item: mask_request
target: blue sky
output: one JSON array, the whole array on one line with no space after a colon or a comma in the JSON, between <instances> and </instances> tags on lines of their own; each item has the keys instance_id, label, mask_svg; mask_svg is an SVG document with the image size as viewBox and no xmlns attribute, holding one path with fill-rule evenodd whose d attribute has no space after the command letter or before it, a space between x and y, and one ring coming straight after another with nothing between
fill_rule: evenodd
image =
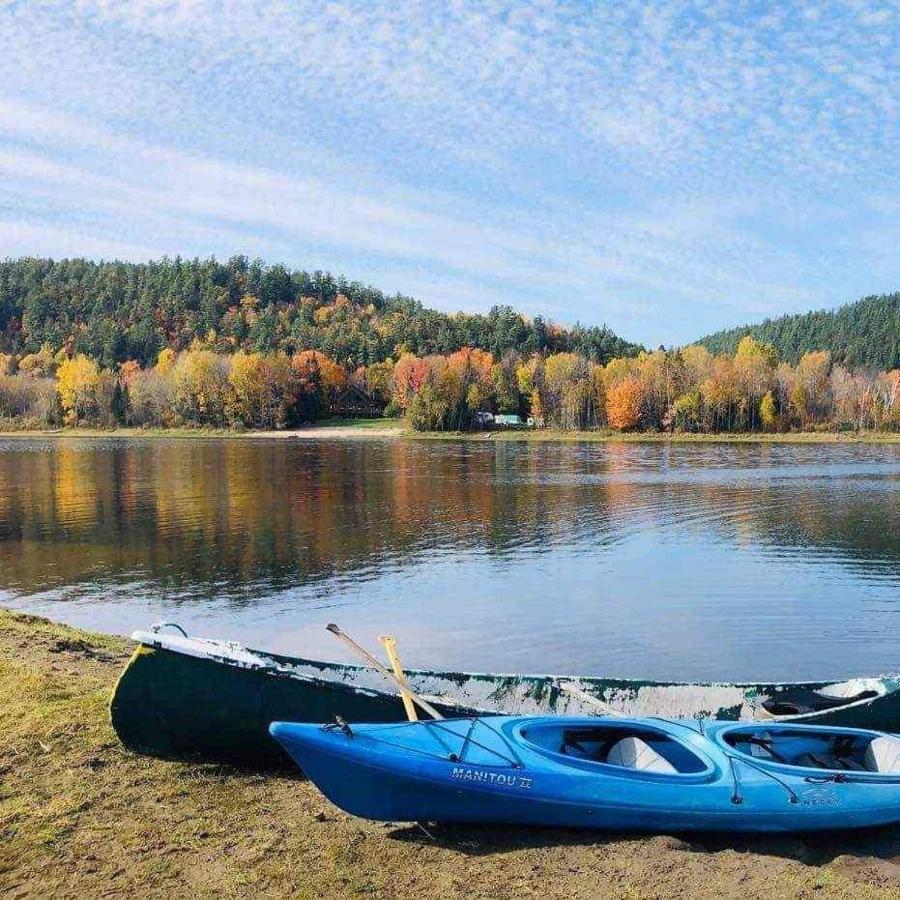
<instances>
[{"instance_id":1,"label":"blue sky","mask_svg":"<svg viewBox=\"0 0 900 900\"><path fill-rule=\"evenodd\" d=\"M831 305L900 288L900 8L896 0L797 4L723 2L582 4L539 0L511 2L257 2L253 0L0 0L0 256L25 254L140 259L176 254L226 257L239 252L306 268L331 269L445 309L485 310L500 301L562 322L607 323L623 336L652 345L685 342L705 332L771 315Z\"/></svg>"}]
</instances>

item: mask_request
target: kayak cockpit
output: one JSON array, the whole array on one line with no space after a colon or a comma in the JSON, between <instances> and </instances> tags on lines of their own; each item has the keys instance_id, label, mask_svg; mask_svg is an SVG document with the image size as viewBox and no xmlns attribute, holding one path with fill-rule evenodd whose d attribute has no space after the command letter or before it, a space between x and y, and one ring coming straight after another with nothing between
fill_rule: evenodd
<instances>
[{"instance_id":1,"label":"kayak cockpit","mask_svg":"<svg viewBox=\"0 0 900 900\"><path fill-rule=\"evenodd\" d=\"M865 772L900 776L900 737L867 732L805 726L766 729L760 726L745 726L723 730L721 740L730 749L757 762L767 762L783 766L818 769L841 772Z\"/></svg>"},{"instance_id":2,"label":"kayak cockpit","mask_svg":"<svg viewBox=\"0 0 900 900\"><path fill-rule=\"evenodd\" d=\"M613 720L608 722L588 721L584 723L568 723L540 722L523 726L519 729L519 737L530 746L559 761L584 767L584 763L659 775L702 775L712 771L712 765L678 739L660 728L644 723L621 722Z\"/></svg>"},{"instance_id":3,"label":"kayak cockpit","mask_svg":"<svg viewBox=\"0 0 900 900\"><path fill-rule=\"evenodd\" d=\"M779 689L771 696L763 700L761 704L763 711L774 717L781 717L818 714L851 706L875 699L885 693L885 685L876 679L855 679L850 681L831 684L814 688L807 686L787 686Z\"/></svg>"}]
</instances>

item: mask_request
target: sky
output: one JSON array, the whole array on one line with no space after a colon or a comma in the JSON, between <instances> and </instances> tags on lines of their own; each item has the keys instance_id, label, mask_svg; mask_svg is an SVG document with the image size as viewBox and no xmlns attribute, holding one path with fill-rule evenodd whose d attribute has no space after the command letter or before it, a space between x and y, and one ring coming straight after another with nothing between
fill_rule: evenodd
<instances>
[{"instance_id":1,"label":"sky","mask_svg":"<svg viewBox=\"0 0 900 900\"><path fill-rule=\"evenodd\" d=\"M300 0L0 0L0 256L45 255L142 260L172 255L226 258L238 253L300 268L331 270L445 310L485 311L499 302L564 323L607 324L624 337L649 345L685 343L710 331L784 313L831 306L900 288L900 8L898 0L796 4L707 0L672 3L569 3L550 0L304 2Z\"/></svg>"}]
</instances>

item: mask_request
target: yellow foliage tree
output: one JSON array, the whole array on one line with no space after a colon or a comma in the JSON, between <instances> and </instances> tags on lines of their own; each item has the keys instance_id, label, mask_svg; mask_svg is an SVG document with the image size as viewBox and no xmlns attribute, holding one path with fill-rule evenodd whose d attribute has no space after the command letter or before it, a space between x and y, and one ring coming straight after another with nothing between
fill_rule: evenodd
<instances>
[{"instance_id":1,"label":"yellow foliage tree","mask_svg":"<svg viewBox=\"0 0 900 900\"><path fill-rule=\"evenodd\" d=\"M270 354L248 353L241 351L232 356L229 374L229 381L232 389L228 398L229 417L249 427L272 428L283 427L286 423L290 409L296 398L296 377L289 358L283 353Z\"/></svg>"},{"instance_id":2,"label":"yellow foliage tree","mask_svg":"<svg viewBox=\"0 0 900 900\"><path fill-rule=\"evenodd\" d=\"M97 391L100 385L100 371L96 362L83 354L79 354L61 363L57 371L57 390L67 423L74 424L97 412Z\"/></svg>"},{"instance_id":3,"label":"yellow foliage tree","mask_svg":"<svg viewBox=\"0 0 900 900\"><path fill-rule=\"evenodd\" d=\"M159 375L168 375L172 370L175 364L177 357L175 351L170 348L163 348L158 354L156 366L156 370Z\"/></svg>"},{"instance_id":4,"label":"yellow foliage tree","mask_svg":"<svg viewBox=\"0 0 900 900\"><path fill-rule=\"evenodd\" d=\"M535 390L535 386L542 376L542 358L536 354L526 361L520 364L516 368L516 378L519 390L524 395L529 395Z\"/></svg>"},{"instance_id":5,"label":"yellow foliage tree","mask_svg":"<svg viewBox=\"0 0 900 900\"><path fill-rule=\"evenodd\" d=\"M20 374L35 377L50 377L56 372L58 361L50 345L45 343L37 353L27 354L20 359L18 368Z\"/></svg>"},{"instance_id":6,"label":"yellow foliage tree","mask_svg":"<svg viewBox=\"0 0 900 900\"><path fill-rule=\"evenodd\" d=\"M804 353L796 367L794 384L790 399L796 414L802 425L806 426L827 415L826 402L827 381L832 357L828 351Z\"/></svg>"},{"instance_id":7,"label":"yellow foliage tree","mask_svg":"<svg viewBox=\"0 0 900 900\"><path fill-rule=\"evenodd\" d=\"M228 377L228 364L226 358L208 350L192 349L180 354L172 371L174 401L177 413L186 422L218 426L224 424L226 402L229 388Z\"/></svg>"},{"instance_id":8,"label":"yellow foliage tree","mask_svg":"<svg viewBox=\"0 0 900 900\"><path fill-rule=\"evenodd\" d=\"M774 430L777 424L777 413L775 401L771 389L762 397L759 407L759 413L760 421L765 429L769 431Z\"/></svg>"}]
</instances>

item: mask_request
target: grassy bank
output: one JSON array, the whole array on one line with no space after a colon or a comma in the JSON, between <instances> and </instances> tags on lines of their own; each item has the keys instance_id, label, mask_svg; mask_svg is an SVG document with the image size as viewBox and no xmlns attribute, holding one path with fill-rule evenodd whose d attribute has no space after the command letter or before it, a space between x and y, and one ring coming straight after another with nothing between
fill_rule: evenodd
<instances>
[{"instance_id":1,"label":"grassy bank","mask_svg":"<svg viewBox=\"0 0 900 900\"><path fill-rule=\"evenodd\" d=\"M87 427L44 429L14 428L0 420L0 438L55 437L96 437L194 439L213 438L256 439L297 439L312 438L331 439L398 438L424 440L566 442L622 443L740 443L793 444L900 443L900 432L872 432L717 433L713 434L597 431L509 430L470 432L415 432L408 428L403 420L378 418L366 419L346 419L332 418L302 428L276 431L242 431L227 429L186 427L170 428L134 428L100 429Z\"/></svg>"},{"instance_id":2,"label":"grassy bank","mask_svg":"<svg viewBox=\"0 0 900 900\"><path fill-rule=\"evenodd\" d=\"M896 897L900 886L900 828L816 838L641 837L539 829L432 827L428 835L420 828L370 823L351 818L328 804L310 783L288 774L262 775L223 766L169 762L135 756L119 746L108 722L107 699L131 647L127 641L88 633L0 610L0 894L16 897L151 896L450 897L454 896L627 897Z\"/></svg>"},{"instance_id":3,"label":"grassy bank","mask_svg":"<svg viewBox=\"0 0 900 900\"><path fill-rule=\"evenodd\" d=\"M471 441L584 442L603 443L698 444L720 443L741 444L755 443L772 444L836 444L859 443L900 443L900 433L880 432L840 432L740 433L669 433L647 432L581 431L558 431L548 430L508 430L492 432L458 433L435 432L421 433L410 432L408 436L424 439L455 439Z\"/></svg>"}]
</instances>

